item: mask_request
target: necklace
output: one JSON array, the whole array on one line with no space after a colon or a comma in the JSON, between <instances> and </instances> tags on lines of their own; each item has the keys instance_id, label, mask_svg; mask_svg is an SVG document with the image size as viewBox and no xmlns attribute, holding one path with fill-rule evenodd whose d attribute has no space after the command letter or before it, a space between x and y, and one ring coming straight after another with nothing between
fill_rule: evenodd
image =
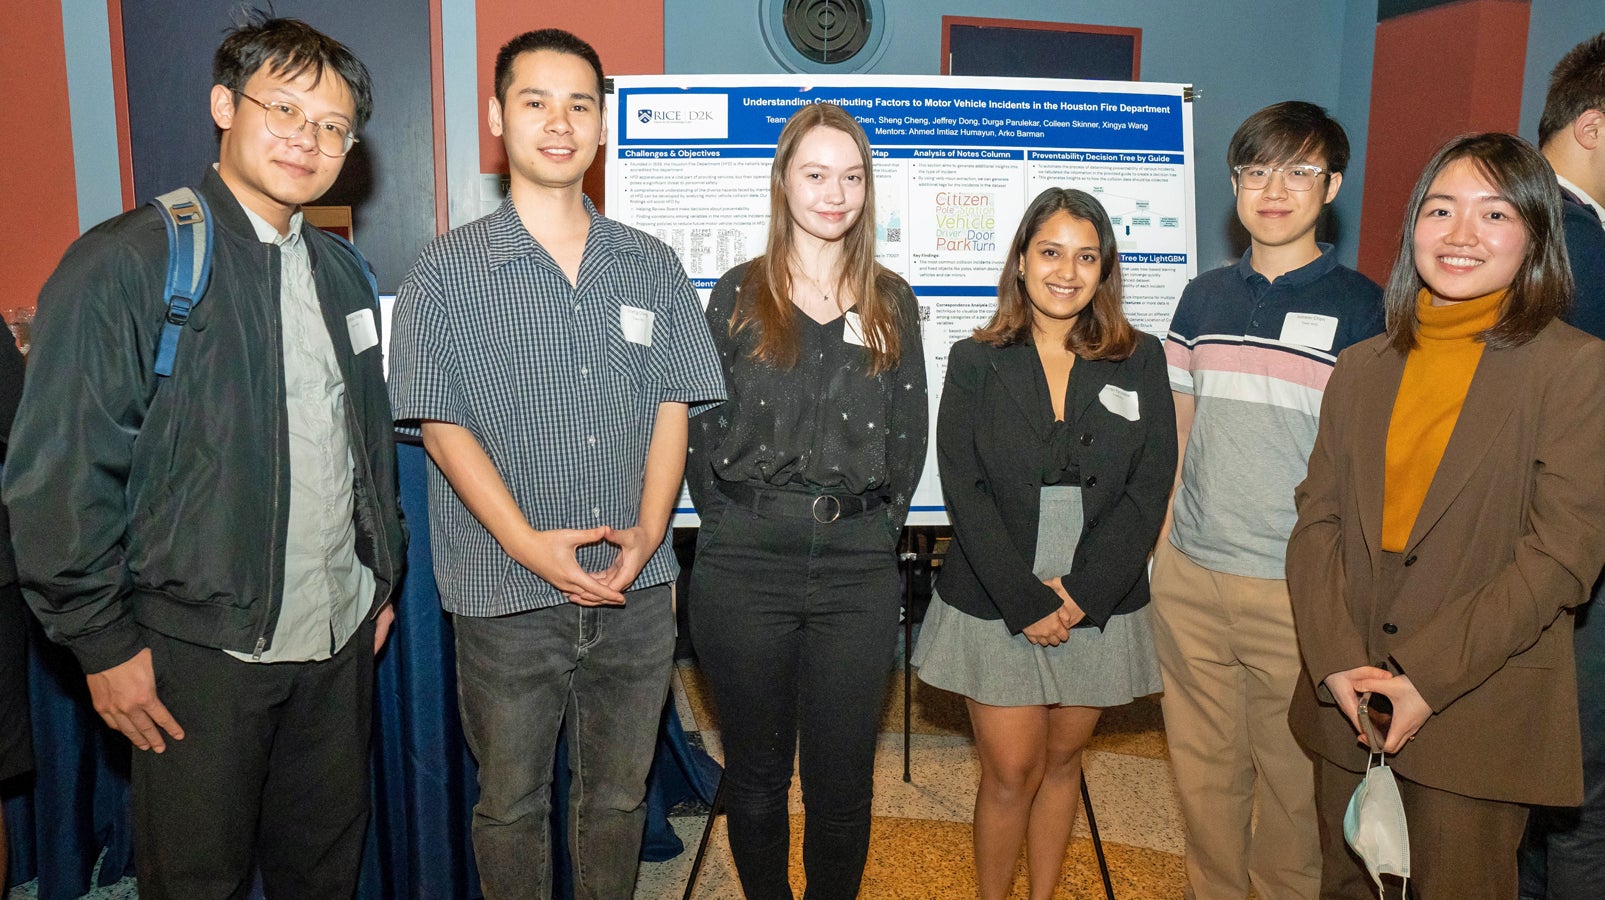
<instances>
[{"instance_id":1,"label":"necklace","mask_svg":"<svg viewBox=\"0 0 1605 900\"><path fill-rule=\"evenodd\" d=\"M829 305L832 299L831 294L825 291L818 281L811 275L799 267L795 270L800 274L814 287L816 291L821 297L825 305Z\"/></svg>"}]
</instances>

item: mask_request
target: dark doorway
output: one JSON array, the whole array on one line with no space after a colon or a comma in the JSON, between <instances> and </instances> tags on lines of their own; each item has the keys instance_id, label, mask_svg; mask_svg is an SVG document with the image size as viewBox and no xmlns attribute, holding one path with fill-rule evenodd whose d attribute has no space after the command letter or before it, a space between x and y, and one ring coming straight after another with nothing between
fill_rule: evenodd
<instances>
[{"instance_id":1,"label":"dark doorway","mask_svg":"<svg viewBox=\"0 0 1605 900\"><path fill-rule=\"evenodd\" d=\"M1139 80L1141 29L1030 21L943 16L941 73L955 75L1033 77L1132 81Z\"/></svg>"}]
</instances>

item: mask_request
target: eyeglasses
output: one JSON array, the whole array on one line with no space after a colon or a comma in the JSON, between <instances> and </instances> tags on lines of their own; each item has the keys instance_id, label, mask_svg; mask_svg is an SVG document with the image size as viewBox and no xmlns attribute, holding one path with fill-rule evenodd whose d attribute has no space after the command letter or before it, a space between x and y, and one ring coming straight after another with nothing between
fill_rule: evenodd
<instances>
[{"instance_id":1,"label":"eyeglasses","mask_svg":"<svg viewBox=\"0 0 1605 900\"><path fill-rule=\"evenodd\" d=\"M1232 167L1241 188L1252 190L1260 190L1268 186L1273 173L1283 173L1285 188L1295 191L1307 191L1313 188L1317 178L1326 171L1322 167L1310 165L1284 166L1275 167L1258 165L1240 165Z\"/></svg>"},{"instance_id":2,"label":"eyeglasses","mask_svg":"<svg viewBox=\"0 0 1605 900\"><path fill-rule=\"evenodd\" d=\"M316 147L323 155L334 158L344 157L359 139L352 134L349 125L336 121L313 122L297 105L282 101L266 103L236 90L242 97L261 107L266 113L265 118L267 129L274 136L286 140L298 136L307 125L313 126Z\"/></svg>"}]
</instances>

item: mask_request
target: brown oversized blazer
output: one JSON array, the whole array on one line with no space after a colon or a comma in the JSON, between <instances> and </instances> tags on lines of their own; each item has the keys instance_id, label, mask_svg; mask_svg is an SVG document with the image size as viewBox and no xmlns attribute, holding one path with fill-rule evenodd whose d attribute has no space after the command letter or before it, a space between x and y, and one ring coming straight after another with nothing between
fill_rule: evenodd
<instances>
[{"instance_id":1,"label":"brown oversized blazer","mask_svg":"<svg viewBox=\"0 0 1605 900\"><path fill-rule=\"evenodd\" d=\"M1320 427L1306 479L1295 492L1299 516L1287 550L1287 576L1307 678L1299 680L1288 719L1303 746L1350 771L1364 771L1367 755L1322 681L1329 674L1367 664L1384 664L1409 676L1434 713L1391 763L1403 778L1475 798L1569 806L1580 801L1582 776L1570 609L1585 601L1605 558L1605 343L1556 320L1520 348L1485 349L1452 435L1395 571L1384 575L1381 542L1386 439L1405 361L1380 335L1342 353L1324 395Z\"/></svg>"}]
</instances>

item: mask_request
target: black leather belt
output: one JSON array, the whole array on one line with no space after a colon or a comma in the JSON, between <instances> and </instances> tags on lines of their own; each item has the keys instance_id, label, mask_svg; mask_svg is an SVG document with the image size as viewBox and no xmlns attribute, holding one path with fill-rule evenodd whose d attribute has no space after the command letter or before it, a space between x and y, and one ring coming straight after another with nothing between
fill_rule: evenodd
<instances>
[{"instance_id":1,"label":"black leather belt","mask_svg":"<svg viewBox=\"0 0 1605 900\"><path fill-rule=\"evenodd\" d=\"M810 518L817 523L826 524L872 511L886 505L885 497L875 494L823 493L807 493L792 490L755 488L749 483L721 482L718 489L734 504L758 512L797 518Z\"/></svg>"}]
</instances>

